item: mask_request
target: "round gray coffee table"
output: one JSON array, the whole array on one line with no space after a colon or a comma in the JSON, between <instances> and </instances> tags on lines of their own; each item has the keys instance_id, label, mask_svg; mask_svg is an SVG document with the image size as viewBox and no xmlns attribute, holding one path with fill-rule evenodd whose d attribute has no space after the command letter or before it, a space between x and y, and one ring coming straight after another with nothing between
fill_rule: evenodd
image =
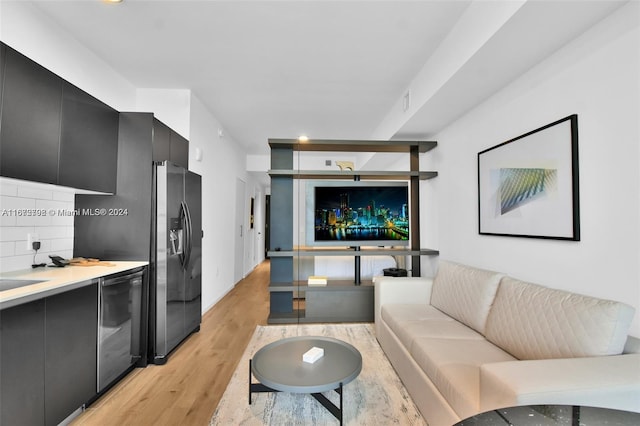
<instances>
[{"instance_id":1,"label":"round gray coffee table","mask_svg":"<svg viewBox=\"0 0 640 426\"><path fill-rule=\"evenodd\" d=\"M306 393L310 394L326 408L342 423L342 388L358 376L362 368L362 358L360 353L350 344L333 338L320 336L304 336L283 339L269 344L258 350L250 361L249 390L249 405L252 401L251 394L258 392L277 392ZM318 347L324 349L324 356L313 363L303 362L303 354L314 347ZM338 407L320 392L334 391L340 395L340 403ZM251 374L260 382L252 383Z\"/></svg>"}]
</instances>

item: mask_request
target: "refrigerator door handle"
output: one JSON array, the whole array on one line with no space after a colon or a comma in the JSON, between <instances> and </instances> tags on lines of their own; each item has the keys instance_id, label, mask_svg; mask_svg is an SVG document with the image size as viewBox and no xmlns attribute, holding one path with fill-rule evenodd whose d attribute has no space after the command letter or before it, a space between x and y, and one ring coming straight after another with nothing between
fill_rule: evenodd
<instances>
[{"instance_id":1,"label":"refrigerator door handle","mask_svg":"<svg viewBox=\"0 0 640 426\"><path fill-rule=\"evenodd\" d=\"M181 202L181 209L184 215L185 227L185 239L184 256L182 260L182 265L185 270L189 264L192 250L192 242L193 238L192 231L192 222L190 212L188 206L185 202Z\"/></svg>"},{"instance_id":2,"label":"refrigerator door handle","mask_svg":"<svg viewBox=\"0 0 640 426\"><path fill-rule=\"evenodd\" d=\"M180 225L182 228L182 232L180 232L180 242L179 247L180 245L179 259L182 269L186 269L186 256L187 248L186 250L187 242L186 229L187 225L186 220L186 213L184 205L184 202L181 202L180 205L179 217Z\"/></svg>"},{"instance_id":3,"label":"refrigerator door handle","mask_svg":"<svg viewBox=\"0 0 640 426\"><path fill-rule=\"evenodd\" d=\"M186 214L187 212L188 226L188 255L185 266L188 266L191 260L192 251L193 247L193 224L191 215L188 204L186 203L185 202Z\"/></svg>"}]
</instances>

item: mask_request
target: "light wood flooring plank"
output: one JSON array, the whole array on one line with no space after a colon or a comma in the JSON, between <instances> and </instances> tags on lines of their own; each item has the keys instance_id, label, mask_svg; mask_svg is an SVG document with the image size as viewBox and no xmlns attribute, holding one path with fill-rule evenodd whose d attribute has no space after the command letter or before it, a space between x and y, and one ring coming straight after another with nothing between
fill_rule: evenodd
<instances>
[{"instance_id":1,"label":"light wood flooring plank","mask_svg":"<svg viewBox=\"0 0 640 426\"><path fill-rule=\"evenodd\" d=\"M143 369L136 369L107 393L94 403L80 416L72 422L73 426L172 425L207 425L224 392L241 356L257 325L266 325L269 312L269 261L264 261L202 317L201 331L190 336L169 358L164 366L151 365Z\"/></svg>"}]
</instances>

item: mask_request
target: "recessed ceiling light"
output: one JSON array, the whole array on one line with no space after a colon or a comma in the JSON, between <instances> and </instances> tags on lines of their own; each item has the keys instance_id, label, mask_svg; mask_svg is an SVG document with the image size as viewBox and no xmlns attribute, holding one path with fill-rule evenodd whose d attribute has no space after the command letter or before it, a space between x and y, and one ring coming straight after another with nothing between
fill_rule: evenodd
<instances>
[{"instance_id":1,"label":"recessed ceiling light","mask_svg":"<svg viewBox=\"0 0 640 426\"><path fill-rule=\"evenodd\" d=\"M103 2L110 3L120 3L124 0L102 0Z\"/></svg>"},{"instance_id":2,"label":"recessed ceiling light","mask_svg":"<svg viewBox=\"0 0 640 426\"><path fill-rule=\"evenodd\" d=\"M298 137L298 141L301 142L306 142L310 139L305 135L301 135Z\"/></svg>"}]
</instances>

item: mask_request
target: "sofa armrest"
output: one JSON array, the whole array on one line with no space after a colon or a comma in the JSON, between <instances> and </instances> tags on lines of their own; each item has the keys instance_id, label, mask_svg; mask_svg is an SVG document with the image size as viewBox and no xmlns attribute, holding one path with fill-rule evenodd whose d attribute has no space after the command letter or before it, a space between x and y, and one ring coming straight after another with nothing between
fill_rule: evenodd
<instances>
[{"instance_id":1,"label":"sofa armrest","mask_svg":"<svg viewBox=\"0 0 640 426\"><path fill-rule=\"evenodd\" d=\"M562 359L512 361L482 365L480 371L480 412L506 407L537 404L581 405L640 412L640 354Z\"/></svg>"},{"instance_id":2,"label":"sofa armrest","mask_svg":"<svg viewBox=\"0 0 640 426\"><path fill-rule=\"evenodd\" d=\"M381 277L376 280L374 292L375 314L375 322L379 322L381 306L387 303L401 303L424 304L429 304L433 279L429 278L415 277Z\"/></svg>"},{"instance_id":3,"label":"sofa armrest","mask_svg":"<svg viewBox=\"0 0 640 426\"><path fill-rule=\"evenodd\" d=\"M628 337L627 335L627 339L623 352L623 354L640 354L640 339L636 337L629 335Z\"/></svg>"}]
</instances>

